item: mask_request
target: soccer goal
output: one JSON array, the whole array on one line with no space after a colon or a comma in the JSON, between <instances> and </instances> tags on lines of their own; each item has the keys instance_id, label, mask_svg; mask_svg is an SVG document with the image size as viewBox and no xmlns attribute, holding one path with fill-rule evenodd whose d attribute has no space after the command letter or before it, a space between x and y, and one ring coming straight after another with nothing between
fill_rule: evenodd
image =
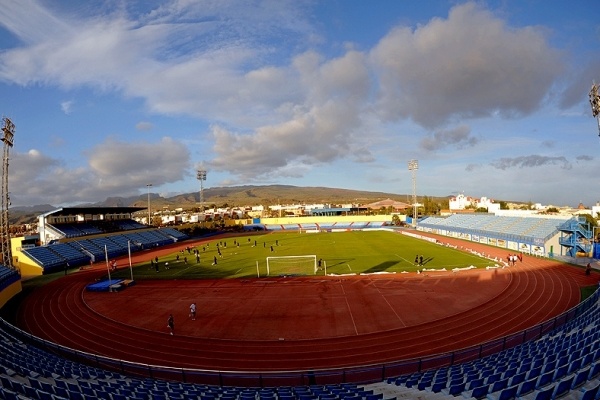
<instances>
[{"instance_id":1,"label":"soccer goal","mask_svg":"<svg viewBox=\"0 0 600 400\"><path fill-rule=\"evenodd\" d=\"M297 275L316 275L319 270L319 268L316 255L304 255L302 256L277 256L267 257L266 260L267 275L270 276Z\"/></svg>"}]
</instances>

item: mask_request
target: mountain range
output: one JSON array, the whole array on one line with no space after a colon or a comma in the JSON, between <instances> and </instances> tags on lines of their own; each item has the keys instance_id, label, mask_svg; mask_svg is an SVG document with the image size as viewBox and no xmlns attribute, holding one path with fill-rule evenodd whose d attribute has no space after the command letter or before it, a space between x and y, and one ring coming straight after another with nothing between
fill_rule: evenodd
<instances>
[{"instance_id":1,"label":"mountain range","mask_svg":"<svg viewBox=\"0 0 600 400\"><path fill-rule=\"evenodd\" d=\"M347 203L364 204L388 198L411 203L411 196L388 193L324 187L301 187L289 185L275 185L257 186L248 185L240 186L207 188L203 190L204 202L207 206L223 207L284 204L313 203L338 204ZM110 197L101 202L82 204L72 207L147 207L149 199L151 209L176 208L190 209L200 205L200 192L192 192L169 197L163 197L156 193L127 197ZM14 224L22 224L34 222L39 214L59 208L48 204L23 207L19 206L11 207L9 211L9 223Z\"/></svg>"}]
</instances>

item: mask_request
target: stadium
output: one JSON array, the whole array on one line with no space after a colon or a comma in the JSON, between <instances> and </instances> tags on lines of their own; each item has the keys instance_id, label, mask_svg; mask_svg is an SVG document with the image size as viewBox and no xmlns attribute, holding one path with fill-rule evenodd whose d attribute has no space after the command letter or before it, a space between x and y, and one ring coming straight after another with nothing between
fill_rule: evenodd
<instances>
[{"instance_id":1,"label":"stadium","mask_svg":"<svg viewBox=\"0 0 600 400\"><path fill-rule=\"evenodd\" d=\"M387 216L321 215L304 218L278 218L246 221L245 231L192 238L173 228L158 228L136 222L132 215L144 208L64 208L40 215L40 238L22 237L11 239L12 267L2 267L0 299L2 306L0 372L1 398L66 399L355 399L368 400L402 398L596 398L600 382L600 346L598 326L598 272L587 274L581 264L594 254L593 231L583 218L511 217L484 214L421 218L410 228L391 227ZM191 320L188 309L191 302L198 303L198 318ZM169 313L175 316L174 335L165 327Z\"/></svg>"}]
</instances>

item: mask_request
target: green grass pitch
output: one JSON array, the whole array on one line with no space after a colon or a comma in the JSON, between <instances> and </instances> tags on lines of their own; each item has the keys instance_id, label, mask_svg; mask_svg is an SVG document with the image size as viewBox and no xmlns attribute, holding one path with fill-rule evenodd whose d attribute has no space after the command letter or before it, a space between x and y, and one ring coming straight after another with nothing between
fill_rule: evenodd
<instances>
[{"instance_id":1,"label":"green grass pitch","mask_svg":"<svg viewBox=\"0 0 600 400\"><path fill-rule=\"evenodd\" d=\"M176 251L166 256L159 257L159 272L150 266L150 254L147 261L133 267L134 279L203 279L226 278L247 278L267 275L266 258L272 256L287 256L314 255L324 261L328 275L335 275L366 273L389 273L414 272L420 269L463 268L471 266L483 268L494 263L475 255L392 232L384 231L351 231L347 232L316 233L276 232L259 235L208 239L207 244L197 244L191 247L199 250L201 262L197 263L194 253ZM112 278L129 278L129 269L123 269L122 261L118 272L112 274ZM415 265L416 255L423 256L424 266ZM220 243L221 258L217 252L217 243ZM316 275L323 275L325 271L318 271ZM165 262L169 262L169 270L165 266ZM216 256L217 264L212 265Z\"/></svg>"}]
</instances>

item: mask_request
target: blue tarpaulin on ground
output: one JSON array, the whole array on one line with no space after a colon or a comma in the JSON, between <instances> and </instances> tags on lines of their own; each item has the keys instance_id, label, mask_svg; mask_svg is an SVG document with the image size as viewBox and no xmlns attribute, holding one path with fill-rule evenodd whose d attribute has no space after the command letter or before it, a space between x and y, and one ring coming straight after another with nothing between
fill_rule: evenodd
<instances>
[{"instance_id":1,"label":"blue tarpaulin on ground","mask_svg":"<svg viewBox=\"0 0 600 400\"><path fill-rule=\"evenodd\" d=\"M112 288L114 290L118 290L123 282L125 280L121 279L112 279L110 280L105 280L94 283L87 286L85 287L89 291L108 291Z\"/></svg>"}]
</instances>

